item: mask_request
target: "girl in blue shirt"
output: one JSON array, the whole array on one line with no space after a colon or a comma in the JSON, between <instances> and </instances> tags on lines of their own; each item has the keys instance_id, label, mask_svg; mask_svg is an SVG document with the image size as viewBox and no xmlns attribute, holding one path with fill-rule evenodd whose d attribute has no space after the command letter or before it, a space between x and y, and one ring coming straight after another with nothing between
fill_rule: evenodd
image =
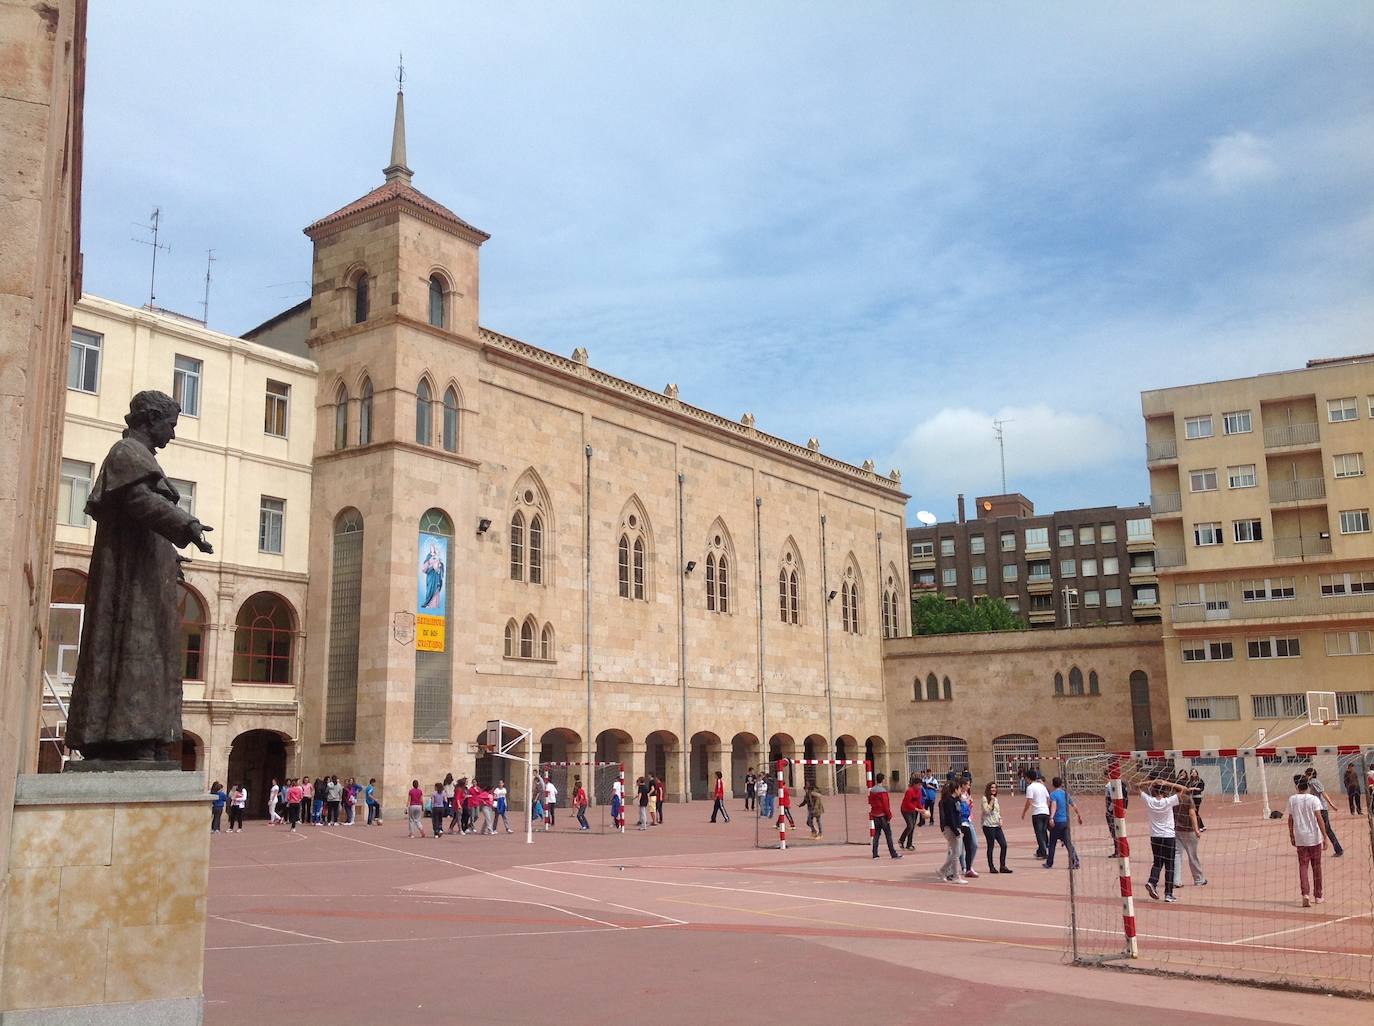
<instances>
[{"instance_id":1,"label":"girl in blue shirt","mask_svg":"<svg viewBox=\"0 0 1374 1026\"><path fill-rule=\"evenodd\" d=\"M228 797L221 782L215 781L211 786L210 790L213 799L212 808L212 834L217 834L221 832L221 819Z\"/></svg>"}]
</instances>

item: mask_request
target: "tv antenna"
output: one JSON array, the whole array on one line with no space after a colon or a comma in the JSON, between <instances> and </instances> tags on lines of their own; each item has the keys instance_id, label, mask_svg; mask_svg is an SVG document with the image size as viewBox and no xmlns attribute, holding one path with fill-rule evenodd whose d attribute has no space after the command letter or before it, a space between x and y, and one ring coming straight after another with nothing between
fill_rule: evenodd
<instances>
[{"instance_id":1,"label":"tv antenna","mask_svg":"<svg viewBox=\"0 0 1374 1026\"><path fill-rule=\"evenodd\" d=\"M212 248L207 251L207 264L204 282L204 297L202 303L202 320L208 327L208 305L211 281L212 281L211 271L211 267L215 260Z\"/></svg>"},{"instance_id":2,"label":"tv antenna","mask_svg":"<svg viewBox=\"0 0 1374 1026\"><path fill-rule=\"evenodd\" d=\"M1002 493L1006 495L1007 489L1005 456L1004 425L1015 421L1012 419L993 419L994 435L999 445Z\"/></svg>"},{"instance_id":3,"label":"tv antenna","mask_svg":"<svg viewBox=\"0 0 1374 1026\"><path fill-rule=\"evenodd\" d=\"M155 307L155 282L157 254L159 250L170 252L170 246L159 244L160 220L160 207L155 207L150 216L150 223L145 225L135 225L151 233L151 240L136 238L132 240L150 246L152 251L150 278L150 290L147 308L151 310Z\"/></svg>"}]
</instances>

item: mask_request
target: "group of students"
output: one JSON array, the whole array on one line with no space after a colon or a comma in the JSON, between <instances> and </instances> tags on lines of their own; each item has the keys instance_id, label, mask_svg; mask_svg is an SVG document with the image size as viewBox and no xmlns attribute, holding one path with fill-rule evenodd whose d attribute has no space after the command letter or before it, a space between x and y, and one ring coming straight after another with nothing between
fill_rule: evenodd
<instances>
[{"instance_id":1,"label":"group of students","mask_svg":"<svg viewBox=\"0 0 1374 1026\"><path fill-rule=\"evenodd\" d=\"M221 827L224 811L228 808L228 832L242 832L243 819L248 797L246 785L234 785L227 793L222 782L214 781L210 789L212 801L211 834L223 833Z\"/></svg>"},{"instance_id":2,"label":"group of students","mask_svg":"<svg viewBox=\"0 0 1374 1026\"><path fill-rule=\"evenodd\" d=\"M490 791L465 777L457 778L450 772L443 781L436 782L432 793L427 796L416 778L412 782L407 797L407 837L425 837L424 816L430 816L433 838L438 839L447 834L477 834L493 836L497 833L496 826L498 819L508 834L512 832L508 817L508 790L503 779Z\"/></svg>"},{"instance_id":3,"label":"group of students","mask_svg":"<svg viewBox=\"0 0 1374 1026\"><path fill-rule=\"evenodd\" d=\"M286 824L294 832L300 824L309 823L318 827L351 826L356 825L359 806L366 808L366 826L383 825L380 794L374 777L364 786L352 777L341 779L336 775L312 779L308 777L288 778L284 785L273 779L269 794L268 809L270 822L274 825Z\"/></svg>"},{"instance_id":4,"label":"group of students","mask_svg":"<svg viewBox=\"0 0 1374 1026\"><path fill-rule=\"evenodd\" d=\"M872 858L879 858L880 841L885 840L891 858L902 858L897 848L914 852L916 830L923 823L937 822L946 844L946 856L936 875L942 881L963 885L979 876L974 864L979 847L973 825L974 807L972 778L950 772L938 789L933 801L927 796L929 776L912 773L899 806L906 827L895 844L890 826L893 816L884 774L876 774L868 795L870 817L873 823ZM1007 864L1007 845L1003 827L998 783L991 781L985 785L981 799L981 826L985 841L988 872L994 874L1014 872ZM1066 793L1061 800L1066 811L1070 804ZM994 861L995 849L999 858Z\"/></svg>"}]
</instances>

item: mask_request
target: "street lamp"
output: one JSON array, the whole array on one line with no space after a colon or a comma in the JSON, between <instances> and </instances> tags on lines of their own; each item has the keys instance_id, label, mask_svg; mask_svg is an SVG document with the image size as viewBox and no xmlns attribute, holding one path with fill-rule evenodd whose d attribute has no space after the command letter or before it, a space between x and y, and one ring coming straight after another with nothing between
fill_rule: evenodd
<instances>
[{"instance_id":1,"label":"street lamp","mask_svg":"<svg viewBox=\"0 0 1374 1026\"><path fill-rule=\"evenodd\" d=\"M1066 586L1063 589L1065 612L1066 612L1066 627L1072 627L1072 616L1073 600L1076 600L1078 596L1078 589Z\"/></svg>"}]
</instances>

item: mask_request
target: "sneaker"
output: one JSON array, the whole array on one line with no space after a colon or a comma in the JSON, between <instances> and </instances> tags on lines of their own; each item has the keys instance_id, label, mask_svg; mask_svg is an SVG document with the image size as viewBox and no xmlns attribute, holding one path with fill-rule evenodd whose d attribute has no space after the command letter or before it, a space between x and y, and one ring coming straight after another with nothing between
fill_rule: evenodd
<instances>
[{"instance_id":1,"label":"sneaker","mask_svg":"<svg viewBox=\"0 0 1374 1026\"><path fill-rule=\"evenodd\" d=\"M1009 874L1013 872L1013 870L1004 865L1000 867L998 871L1002 874Z\"/></svg>"},{"instance_id":2,"label":"sneaker","mask_svg":"<svg viewBox=\"0 0 1374 1026\"><path fill-rule=\"evenodd\" d=\"M896 852L892 852L889 856L893 859L902 859L903 855Z\"/></svg>"},{"instance_id":3,"label":"sneaker","mask_svg":"<svg viewBox=\"0 0 1374 1026\"><path fill-rule=\"evenodd\" d=\"M875 853L872 855L872 859L876 860L880 858L879 854Z\"/></svg>"},{"instance_id":4,"label":"sneaker","mask_svg":"<svg viewBox=\"0 0 1374 1026\"><path fill-rule=\"evenodd\" d=\"M970 869L965 872L964 876L967 878L978 878L979 875L976 870Z\"/></svg>"},{"instance_id":5,"label":"sneaker","mask_svg":"<svg viewBox=\"0 0 1374 1026\"><path fill-rule=\"evenodd\" d=\"M1156 883L1147 880L1146 887L1147 892L1152 899L1159 900L1159 895Z\"/></svg>"},{"instance_id":6,"label":"sneaker","mask_svg":"<svg viewBox=\"0 0 1374 1026\"><path fill-rule=\"evenodd\" d=\"M1208 880L1205 878L1195 881L1195 886L1204 886L1208 884Z\"/></svg>"},{"instance_id":7,"label":"sneaker","mask_svg":"<svg viewBox=\"0 0 1374 1026\"><path fill-rule=\"evenodd\" d=\"M1166 894L1165 898L1165 902L1170 903L1174 903L1178 900L1176 896L1172 894Z\"/></svg>"},{"instance_id":8,"label":"sneaker","mask_svg":"<svg viewBox=\"0 0 1374 1026\"><path fill-rule=\"evenodd\" d=\"M1052 863L1046 862L1042 862L1042 868L1047 869L1053 869Z\"/></svg>"},{"instance_id":9,"label":"sneaker","mask_svg":"<svg viewBox=\"0 0 1374 1026\"><path fill-rule=\"evenodd\" d=\"M967 885L968 881L961 877L951 877L948 882L958 885Z\"/></svg>"},{"instance_id":10,"label":"sneaker","mask_svg":"<svg viewBox=\"0 0 1374 1026\"><path fill-rule=\"evenodd\" d=\"M1306 908L1311 907L1311 900L1307 895L1303 895L1301 899L1301 903L1302 907Z\"/></svg>"},{"instance_id":11,"label":"sneaker","mask_svg":"<svg viewBox=\"0 0 1374 1026\"><path fill-rule=\"evenodd\" d=\"M999 873L999 870L989 865L988 872L990 874L995 874Z\"/></svg>"},{"instance_id":12,"label":"sneaker","mask_svg":"<svg viewBox=\"0 0 1374 1026\"><path fill-rule=\"evenodd\" d=\"M1324 904L1324 897L1316 897L1314 900L1316 904Z\"/></svg>"}]
</instances>

